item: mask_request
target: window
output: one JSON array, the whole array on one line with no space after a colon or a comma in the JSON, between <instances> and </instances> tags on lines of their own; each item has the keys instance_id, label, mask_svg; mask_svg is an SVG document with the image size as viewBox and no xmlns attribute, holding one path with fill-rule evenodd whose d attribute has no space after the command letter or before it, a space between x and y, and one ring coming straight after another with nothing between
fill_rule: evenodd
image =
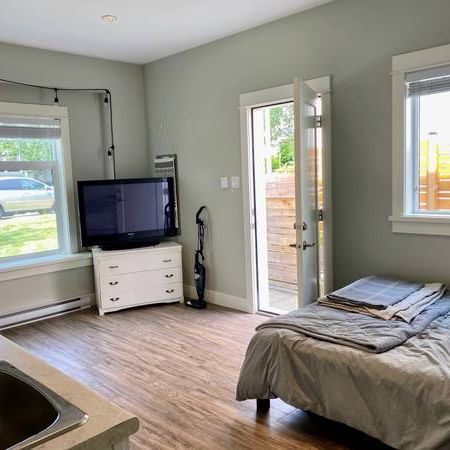
<instances>
[{"instance_id":1,"label":"window","mask_svg":"<svg viewBox=\"0 0 450 450\"><path fill-rule=\"evenodd\" d=\"M450 56L450 45L393 57L393 215L390 219L393 223L393 231L397 232L450 235Z\"/></svg>"},{"instance_id":2,"label":"window","mask_svg":"<svg viewBox=\"0 0 450 450\"><path fill-rule=\"evenodd\" d=\"M411 147L411 151L413 167L413 185L411 202L412 212L417 214L428 213L433 214L437 213L450 215L450 70L450 66L437 70L422 71L406 75L406 84L407 102L406 106L407 128L409 132L406 141Z\"/></svg>"},{"instance_id":3,"label":"window","mask_svg":"<svg viewBox=\"0 0 450 450\"><path fill-rule=\"evenodd\" d=\"M24 105L0 103L0 264L8 261L46 255L71 253L72 249L71 239L69 235L69 211L68 192L72 193L68 141L68 129L67 112L65 108L36 105Z\"/></svg>"}]
</instances>

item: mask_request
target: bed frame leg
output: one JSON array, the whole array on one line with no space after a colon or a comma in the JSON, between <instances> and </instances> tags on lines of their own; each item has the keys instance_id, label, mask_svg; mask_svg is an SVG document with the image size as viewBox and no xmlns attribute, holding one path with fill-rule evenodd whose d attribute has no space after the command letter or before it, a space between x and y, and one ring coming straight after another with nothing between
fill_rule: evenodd
<instances>
[{"instance_id":1,"label":"bed frame leg","mask_svg":"<svg viewBox=\"0 0 450 450\"><path fill-rule=\"evenodd\" d=\"M256 402L257 408L257 412L260 413L267 413L270 408L270 399L257 399Z\"/></svg>"}]
</instances>

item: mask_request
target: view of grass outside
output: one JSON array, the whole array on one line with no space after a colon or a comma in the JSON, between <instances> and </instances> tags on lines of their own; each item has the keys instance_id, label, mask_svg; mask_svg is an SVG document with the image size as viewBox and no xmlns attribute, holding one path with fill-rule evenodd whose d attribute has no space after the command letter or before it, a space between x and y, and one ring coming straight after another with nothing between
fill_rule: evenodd
<instances>
[{"instance_id":1,"label":"view of grass outside","mask_svg":"<svg viewBox=\"0 0 450 450\"><path fill-rule=\"evenodd\" d=\"M0 258L54 250L58 248L57 235L56 214L27 214L14 216L0 220Z\"/></svg>"}]
</instances>

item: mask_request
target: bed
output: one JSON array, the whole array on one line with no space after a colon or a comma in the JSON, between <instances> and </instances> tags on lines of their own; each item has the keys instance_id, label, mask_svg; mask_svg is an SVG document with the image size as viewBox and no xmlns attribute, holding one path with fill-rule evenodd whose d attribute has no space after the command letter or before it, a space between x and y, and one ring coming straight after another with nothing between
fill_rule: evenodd
<instances>
[{"instance_id":1,"label":"bed","mask_svg":"<svg viewBox=\"0 0 450 450\"><path fill-rule=\"evenodd\" d=\"M403 344L383 353L375 354L355 348L317 339L289 329L277 328L268 328L258 331L250 342L241 371L237 389L237 400L257 399L260 409L268 408L268 399L279 398L293 406L351 426L397 449L414 450L450 450L450 313L431 322L426 329Z\"/></svg>"}]
</instances>

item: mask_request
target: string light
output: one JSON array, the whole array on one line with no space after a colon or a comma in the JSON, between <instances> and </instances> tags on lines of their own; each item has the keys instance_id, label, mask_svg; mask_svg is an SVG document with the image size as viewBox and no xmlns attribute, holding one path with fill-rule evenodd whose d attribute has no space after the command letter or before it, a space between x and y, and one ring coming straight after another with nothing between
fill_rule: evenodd
<instances>
[{"instance_id":1,"label":"string light","mask_svg":"<svg viewBox=\"0 0 450 450\"><path fill-rule=\"evenodd\" d=\"M15 85L31 87L55 92L54 93L54 104L59 104L58 92L63 91L103 93L105 94L104 103L108 108L110 128L110 140L111 144L108 148L107 152L108 156L112 161L113 177L115 180L116 176L115 147L114 140L113 121L112 100L112 96L109 89L101 88L60 88L42 85L27 83L0 78L0 82L2 82Z\"/></svg>"}]
</instances>

